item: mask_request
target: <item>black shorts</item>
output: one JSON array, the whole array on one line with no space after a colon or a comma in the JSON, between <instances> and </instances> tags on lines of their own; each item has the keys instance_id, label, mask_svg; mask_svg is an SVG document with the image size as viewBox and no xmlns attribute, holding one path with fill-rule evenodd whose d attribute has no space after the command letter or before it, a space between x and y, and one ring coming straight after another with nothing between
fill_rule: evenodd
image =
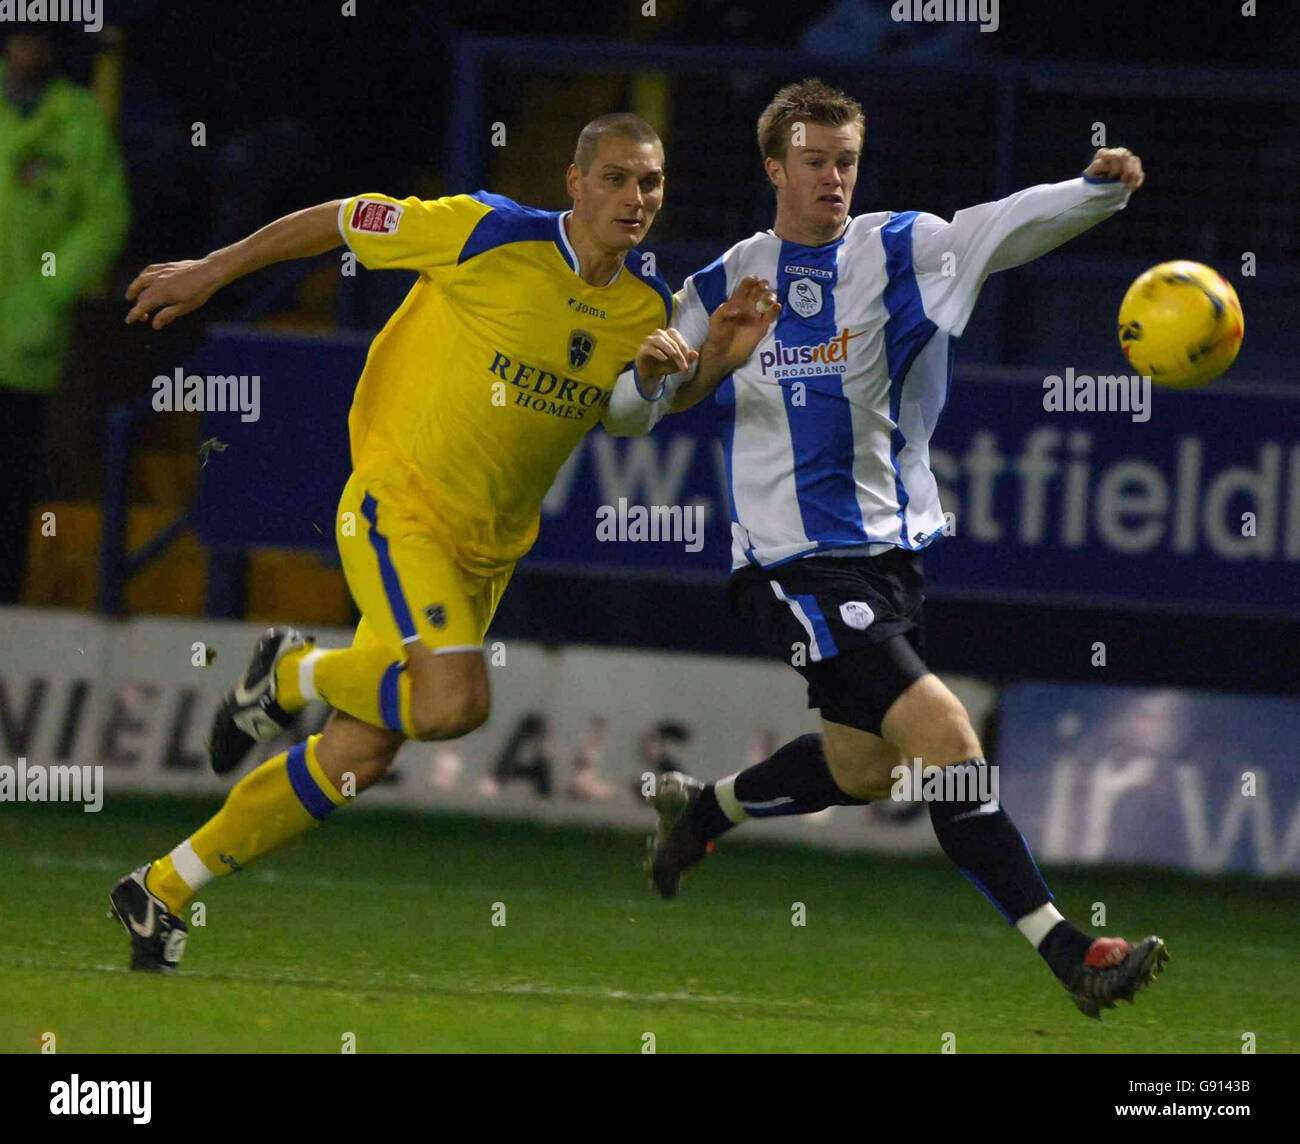
<instances>
[{"instance_id":1,"label":"black shorts","mask_svg":"<svg viewBox=\"0 0 1300 1144\"><path fill-rule=\"evenodd\" d=\"M766 648L797 669L808 683L808 707L819 709L826 720L880 735L882 718L896 699L916 679L927 673L922 610L924 595L920 553L896 548L876 557L806 557L772 568L746 567L733 573L727 589L734 612L755 632Z\"/></svg>"}]
</instances>

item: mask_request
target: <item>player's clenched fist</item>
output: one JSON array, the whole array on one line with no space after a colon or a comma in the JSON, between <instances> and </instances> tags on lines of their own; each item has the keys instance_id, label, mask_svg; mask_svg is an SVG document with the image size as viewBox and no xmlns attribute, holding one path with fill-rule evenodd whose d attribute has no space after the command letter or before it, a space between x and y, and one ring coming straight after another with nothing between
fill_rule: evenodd
<instances>
[{"instance_id":1,"label":"player's clenched fist","mask_svg":"<svg viewBox=\"0 0 1300 1144\"><path fill-rule=\"evenodd\" d=\"M674 373L688 370L698 358L698 353L688 345L682 336L675 328L655 330L642 343L634 361L636 372L640 379L655 379Z\"/></svg>"},{"instance_id":2,"label":"player's clenched fist","mask_svg":"<svg viewBox=\"0 0 1300 1144\"><path fill-rule=\"evenodd\" d=\"M152 323L153 329L161 329L177 318L189 313L203 305L223 283L205 259L149 265L133 280L126 292L126 299L135 303L125 318L127 324L148 321L151 313L155 314Z\"/></svg>"},{"instance_id":3,"label":"player's clenched fist","mask_svg":"<svg viewBox=\"0 0 1300 1144\"><path fill-rule=\"evenodd\" d=\"M1131 190L1137 190L1143 183L1145 178L1140 158L1127 148L1117 147L1097 149L1091 164L1084 170L1084 175L1091 178L1112 178L1121 182Z\"/></svg>"}]
</instances>

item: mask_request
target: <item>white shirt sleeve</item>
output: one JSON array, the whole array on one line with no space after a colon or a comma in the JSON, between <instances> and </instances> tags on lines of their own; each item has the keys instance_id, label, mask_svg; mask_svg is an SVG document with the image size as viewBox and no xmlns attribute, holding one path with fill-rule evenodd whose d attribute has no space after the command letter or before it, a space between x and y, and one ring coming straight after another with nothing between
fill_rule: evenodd
<instances>
[{"instance_id":1,"label":"white shirt sleeve","mask_svg":"<svg viewBox=\"0 0 1300 1144\"><path fill-rule=\"evenodd\" d=\"M1031 187L999 200L957 211L950 223L930 214L918 214L913 223L912 238L913 267L926 315L946 332L959 337L966 326L983 283L991 273L1021 265L1052 250L1126 206L1130 190L1118 181L1093 181L1080 177L1068 181Z\"/></svg>"},{"instance_id":2,"label":"white shirt sleeve","mask_svg":"<svg viewBox=\"0 0 1300 1144\"><path fill-rule=\"evenodd\" d=\"M679 387L694 374L694 369L675 373L661 379L659 393L656 398L647 398L636 383L633 370L630 365L618 378L603 418L603 423L607 431L613 436L638 436L647 434L668 411ZM703 342L708 328L708 316L694 288L692 280L688 279L685 285L674 297L673 328L677 329L691 348L698 349Z\"/></svg>"},{"instance_id":3,"label":"white shirt sleeve","mask_svg":"<svg viewBox=\"0 0 1300 1144\"><path fill-rule=\"evenodd\" d=\"M689 346L698 350L704 341L707 334L710 316L700 298L692 275L687 279L682 288L674 297L673 327L677 329Z\"/></svg>"}]
</instances>

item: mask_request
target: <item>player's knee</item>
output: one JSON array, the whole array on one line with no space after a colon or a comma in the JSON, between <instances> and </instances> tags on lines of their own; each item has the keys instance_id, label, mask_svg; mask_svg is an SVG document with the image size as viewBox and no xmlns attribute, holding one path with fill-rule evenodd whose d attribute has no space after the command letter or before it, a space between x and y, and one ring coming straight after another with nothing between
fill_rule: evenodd
<instances>
[{"instance_id":1,"label":"player's knee","mask_svg":"<svg viewBox=\"0 0 1300 1144\"><path fill-rule=\"evenodd\" d=\"M893 763L897 761L891 754L878 752L848 752L841 750L827 752L828 767L836 787L850 797L866 801L875 801L889 796L893 781L891 770Z\"/></svg>"},{"instance_id":2,"label":"player's knee","mask_svg":"<svg viewBox=\"0 0 1300 1144\"><path fill-rule=\"evenodd\" d=\"M882 765L873 759L870 765L864 767L855 784L855 789L845 792L857 798L868 801L876 801L890 797L895 781L892 771L892 766Z\"/></svg>"},{"instance_id":3,"label":"player's knee","mask_svg":"<svg viewBox=\"0 0 1300 1144\"><path fill-rule=\"evenodd\" d=\"M486 689L473 686L445 690L435 695L423 694L417 690L412 697L412 718L415 737L423 741L432 741L458 738L478 728L487 720L491 707Z\"/></svg>"},{"instance_id":4,"label":"player's knee","mask_svg":"<svg viewBox=\"0 0 1300 1144\"><path fill-rule=\"evenodd\" d=\"M919 758L924 766L946 766L982 755L982 748L965 707L958 698L932 676L920 680L891 707L885 718L885 734L900 751L907 762Z\"/></svg>"},{"instance_id":5,"label":"player's knee","mask_svg":"<svg viewBox=\"0 0 1300 1144\"><path fill-rule=\"evenodd\" d=\"M486 696L475 696L467 700L455 708L449 715L447 732L444 737L455 738L468 734L482 725L488 719L490 707Z\"/></svg>"},{"instance_id":6,"label":"player's knee","mask_svg":"<svg viewBox=\"0 0 1300 1144\"><path fill-rule=\"evenodd\" d=\"M922 757L922 764L943 767L982 756L982 746L963 708L962 709L949 715L930 729L928 753Z\"/></svg>"}]
</instances>

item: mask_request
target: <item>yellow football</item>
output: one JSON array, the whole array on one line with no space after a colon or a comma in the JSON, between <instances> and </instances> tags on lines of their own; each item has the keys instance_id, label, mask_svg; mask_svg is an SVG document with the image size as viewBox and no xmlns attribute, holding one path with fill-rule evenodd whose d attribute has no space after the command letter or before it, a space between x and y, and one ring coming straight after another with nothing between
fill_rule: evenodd
<instances>
[{"instance_id":1,"label":"yellow football","mask_svg":"<svg viewBox=\"0 0 1300 1144\"><path fill-rule=\"evenodd\" d=\"M1119 343L1131 366L1142 375L1151 377L1153 384L1174 388L1201 387L1223 373L1236 359L1244 334L1244 317L1234 287L1210 267L1190 260L1165 262L1146 271L1133 282L1121 302L1118 325Z\"/></svg>"}]
</instances>

